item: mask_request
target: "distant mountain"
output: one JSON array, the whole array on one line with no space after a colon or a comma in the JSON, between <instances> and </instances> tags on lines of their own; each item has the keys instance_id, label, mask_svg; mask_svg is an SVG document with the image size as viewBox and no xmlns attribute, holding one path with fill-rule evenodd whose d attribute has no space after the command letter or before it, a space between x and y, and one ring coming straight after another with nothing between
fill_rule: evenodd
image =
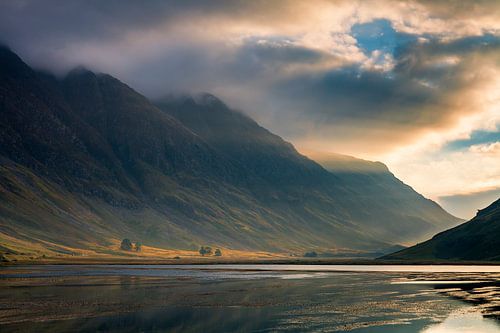
<instances>
[{"instance_id":1,"label":"distant mountain","mask_svg":"<svg viewBox=\"0 0 500 333\"><path fill-rule=\"evenodd\" d=\"M448 220L449 215L435 202L424 197L395 177L383 163L368 161L349 156L338 154L325 154L312 153L308 154L337 178L336 186L347 189L352 193L350 197L345 197L344 205L349 206L351 198L355 198L362 203L362 209L353 209L351 215L357 219L371 221L371 225L377 227L372 232L379 237L383 238L386 233L391 232L391 237L394 241L407 244L409 239L424 239L429 230L436 229ZM455 219L449 226L455 226L459 220Z\"/></svg>"},{"instance_id":2,"label":"distant mountain","mask_svg":"<svg viewBox=\"0 0 500 333\"><path fill-rule=\"evenodd\" d=\"M0 252L21 253L76 254L89 253L112 254L123 237L139 240L146 245L165 248L196 249L202 244L250 251L301 252L312 249L331 253L375 252L393 245L417 240L456 224L458 220L395 179L391 188L377 185L377 179L363 189L357 182L356 171L351 175L329 172L315 162L299 154L292 145L271 133L246 116L229 108L214 96L204 95L163 100L154 105L149 100L115 78L78 68L62 79L33 70L7 48L0 48L0 222Z\"/></svg>"},{"instance_id":3,"label":"distant mountain","mask_svg":"<svg viewBox=\"0 0 500 333\"><path fill-rule=\"evenodd\" d=\"M409 259L418 260L432 260L436 259L447 260L485 260L496 261L500 260L500 198L488 207L479 211L475 217L469 221L452 229L439 233L429 240L404 250L388 255L383 259L392 259L405 260Z\"/></svg>"}]
</instances>

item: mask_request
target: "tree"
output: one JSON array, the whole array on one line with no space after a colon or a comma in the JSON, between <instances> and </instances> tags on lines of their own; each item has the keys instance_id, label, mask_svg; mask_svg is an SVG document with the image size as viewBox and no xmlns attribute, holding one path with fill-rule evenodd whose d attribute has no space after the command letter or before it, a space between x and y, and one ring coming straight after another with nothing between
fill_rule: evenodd
<instances>
[{"instance_id":1,"label":"tree","mask_svg":"<svg viewBox=\"0 0 500 333\"><path fill-rule=\"evenodd\" d=\"M199 252L202 256L207 255L211 255L212 253L212 248L208 246L201 246Z\"/></svg>"},{"instance_id":2,"label":"tree","mask_svg":"<svg viewBox=\"0 0 500 333\"><path fill-rule=\"evenodd\" d=\"M135 250L136 252L140 252L142 249L142 244L140 242L136 242L135 245Z\"/></svg>"},{"instance_id":3,"label":"tree","mask_svg":"<svg viewBox=\"0 0 500 333\"><path fill-rule=\"evenodd\" d=\"M222 253L220 249L218 247L215 251L214 255L217 256L222 256Z\"/></svg>"},{"instance_id":4,"label":"tree","mask_svg":"<svg viewBox=\"0 0 500 333\"><path fill-rule=\"evenodd\" d=\"M128 239L126 238L122 240L120 248L123 250L127 251L131 251L133 247L132 242Z\"/></svg>"}]
</instances>

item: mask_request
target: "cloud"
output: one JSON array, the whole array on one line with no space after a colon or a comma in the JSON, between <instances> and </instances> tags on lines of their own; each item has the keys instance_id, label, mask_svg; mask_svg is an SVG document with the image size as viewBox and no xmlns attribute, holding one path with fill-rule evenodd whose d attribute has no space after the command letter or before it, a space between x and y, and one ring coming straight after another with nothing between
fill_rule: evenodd
<instances>
[{"instance_id":1,"label":"cloud","mask_svg":"<svg viewBox=\"0 0 500 333\"><path fill-rule=\"evenodd\" d=\"M367 158L386 160L397 174L425 193L434 196L458 191L460 186L477 191L499 180L485 168L494 167L498 154L481 154L479 150L492 148L473 146L492 142L467 142L477 131L498 132L500 95L500 4L496 1L465 2L451 1L401 1L383 0L363 1L329 0L251 1L235 0L193 1L149 1L145 3L130 1L40 1L20 0L0 2L0 40L8 44L32 65L53 70L60 74L77 65L113 74L152 99L173 92L212 92L251 115L267 127L305 149L342 152ZM478 179L463 176L458 167L470 170L480 168ZM442 176L439 190L425 179L430 174ZM459 142L463 144L460 150L449 148ZM474 159L487 160L482 168Z\"/></svg>"},{"instance_id":2,"label":"cloud","mask_svg":"<svg viewBox=\"0 0 500 333\"><path fill-rule=\"evenodd\" d=\"M497 142L486 144L473 145L469 147L469 151L470 151L474 153L487 154L500 155L500 142L497 141Z\"/></svg>"},{"instance_id":3,"label":"cloud","mask_svg":"<svg viewBox=\"0 0 500 333\"><path fill-rule=\"evenodd\" d=\"M386 160L390 168L418 191L426 194L434 199L444 196L455 194L479 192L488 190L492 188L500 188L500 171L498 167L500 164L500 155L496 154L489 154L472 150L467 150L448 153L443 153L438 150L421 152L410 149L407 152L393 153L392 156L387 156Z\"/></svg>"},{"instance_id":4,"label":"cloud","mask_svg":"<svg viewBox=\"0 0 500 333\"><path fill-rule=\"evenodd\" d=\"M373 153L378 154L399 145L410 143L429 132L447 130L460 127L460 120L468 116L491 112L497 103L496 96L491 96L491 101L484 97L490 91L494 94L497 86L498 68L495 58L500 54L500 47L489 41L480 54L477 49L479 44L485 43L485 38L477 37L466 41L421 43L415 40L394 51L395 68L389 72L381 70L364 70L363 66L353 66L330 70L319 73L308 73L294 77L287 77L273 85L272 96L278 96L279 109L295 114L294 122L299 124L299 128L288 127L283 132L299 141L303 138L310 138L308 145L317 145L319 141L333 141L331 150L340 150L347 152L354 150L362 154ZM460 50L452 53L449 49ZM493 126L498 120L493 120ZM449 137L442 140L454 139Z\"/></svg>"}]
</instances>

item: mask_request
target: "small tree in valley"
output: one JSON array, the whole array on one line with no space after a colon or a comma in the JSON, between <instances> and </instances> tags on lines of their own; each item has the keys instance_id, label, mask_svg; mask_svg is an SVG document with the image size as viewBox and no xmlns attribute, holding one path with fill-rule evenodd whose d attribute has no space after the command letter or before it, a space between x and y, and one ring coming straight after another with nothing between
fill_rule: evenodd
<instances>
[{"instance_id":1,"label":"small tree in valley","mask_svg":"<svg viewBox=\"0 0 500 333\"><path fill-rule=\"evenodd\" d=\"M208 246L201 246L199 252L202 256L209 255L213 254L212 253L212 248Z\"/></svg>"},{"instance_id":2,"label":"small tree in valley","mask_svg":"<svg viewBox=\"0 0 500 333\"><path fill-rule=\"evenodd\" d=\"M122 240L120 248L123 250L127 251L131 251L133 248L132 242L128 239L126 238Z\"/></svg>"}]
</instances>

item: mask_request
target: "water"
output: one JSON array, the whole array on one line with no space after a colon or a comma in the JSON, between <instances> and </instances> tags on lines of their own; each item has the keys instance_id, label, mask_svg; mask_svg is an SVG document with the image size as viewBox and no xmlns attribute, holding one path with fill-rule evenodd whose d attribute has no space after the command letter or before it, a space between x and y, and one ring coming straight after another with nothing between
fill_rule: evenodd
<instances>
[{"instance_id":1,"label":"water","mask_svg":"<svg viewBox=\"0 0 500 333\"><path fill-rule=\"evenodd\" d=\"M103 265L21 266L0 268L0 332L299 332L500 332L500 266L391 266L345 265Z\"/></svg>"}]
</instances>

